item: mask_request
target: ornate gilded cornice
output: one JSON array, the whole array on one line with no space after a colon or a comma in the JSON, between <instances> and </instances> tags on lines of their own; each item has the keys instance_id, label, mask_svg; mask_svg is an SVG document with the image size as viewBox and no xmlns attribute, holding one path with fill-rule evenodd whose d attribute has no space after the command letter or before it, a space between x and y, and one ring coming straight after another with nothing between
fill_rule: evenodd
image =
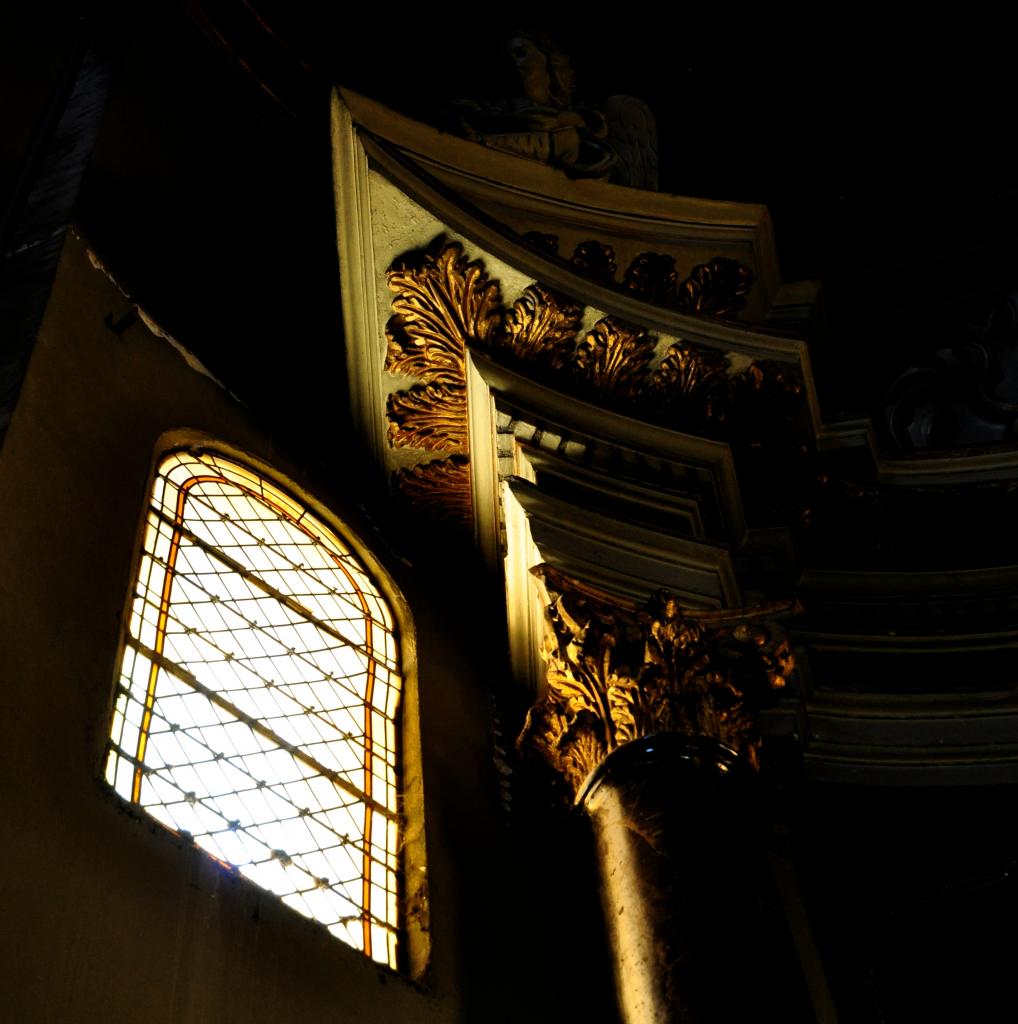
<instances>
[{"instance_id":1,"label":"ornate gilded cornice","mask_svg":"<svg viewBox=\"0 0 1018 1024\"><path fill-rule=\"evenodd\" d=\"M755 444L792 425L801 402L803 386L789 369L766 363L752 363L734 373L728 357L676 340L655 367L658 340L641 327L607 315L582 333L583 306L538 281L528 286L508 310L502 306L500 283L490 278L480 262L468 260L461 245L439 238L430 249L410 254L387 271L393 311L387 326L387 372L417 378L418 384L387 396L388 440L393 447L426 450L469 459L465 363L467 347L488 351L506 360L531 366L561 390L578 392L607 407L682 431ZM673 257L644 251L624 272L624 287L678 308L733 318L743 306L753 280L750 270L722 256L695 267L687 279L679 281ZM613 247L588 240L577 246L569 262L590 276L613 281L617 268ZM447 496L450 479L469 489L469 474L428 468L405 493L421 493L431 480L441 481L440 495ZM554 236L531 235L531 243L551 253L558 245ZM456 509L470 506L469 492L456 496ZM434 512L440 509L438 502L424 502Z\"/></svg>"},{"instance_id":2,"label":"ornate gilded cornice","mask_svg":"<svg viewBox=\"0 0 1018 1024\"><path fill-rule=\"evenodd\" d=\"M545 565L535 569L554 598L547 610L547 632L542 655L547 666L547 691L528 715L518 744L536 749L559 772L575 796L591 771L612 751L633 740L663 731L717 739L757 768L760 742L756 729L757 716L794 674L794 658L777 619L794 611L791 602L720 612L701 612L682 609L676 599L664 590L640 607L572 579Z\"/></svg>"}]
</instances>

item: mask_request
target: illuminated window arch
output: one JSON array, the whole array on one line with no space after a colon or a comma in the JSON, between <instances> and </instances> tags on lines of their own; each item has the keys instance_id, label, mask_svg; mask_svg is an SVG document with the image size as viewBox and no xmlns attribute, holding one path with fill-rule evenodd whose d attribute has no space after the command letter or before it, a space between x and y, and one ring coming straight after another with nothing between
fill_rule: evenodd
<instances>
[{"instance_id":1,"label":"illuminated window arch","mask_svg":"<svg viewBox=\"0 0 1018 1024\"><path fill-rule=\"evenodd\" d=\"M176 832L190 835L198 846L377 961L396 967L398 927L398 842L396 772L396 716L400 693L399 659L393 612L352 551L325 523L259 473L226 456L210 451L177 451L164 457L156 472L120 666L106 769L107 782L121 795Z\"/></svg>"}]
</instances>

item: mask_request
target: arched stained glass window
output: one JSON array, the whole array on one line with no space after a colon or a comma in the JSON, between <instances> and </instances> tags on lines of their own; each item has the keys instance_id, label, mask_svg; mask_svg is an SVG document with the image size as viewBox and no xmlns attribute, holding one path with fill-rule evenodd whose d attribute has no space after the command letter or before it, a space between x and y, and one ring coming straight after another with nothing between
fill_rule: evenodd
<instances>
[{"instance_id":1,"label":"arched stained glass window","mask_svg":"<svg viewBox=\"0 0 1018 1024\"><path fill-rule=\"evenodd\" d=\"M377 961L396 967L399 906L396 765L396 716L400 693L399 658L392 611L349 547L305 507L250 468L212 451L179 451L166 456L157 468L121 662L105 776L117 793L206 851Z\"/></svg>"}]
</instances>

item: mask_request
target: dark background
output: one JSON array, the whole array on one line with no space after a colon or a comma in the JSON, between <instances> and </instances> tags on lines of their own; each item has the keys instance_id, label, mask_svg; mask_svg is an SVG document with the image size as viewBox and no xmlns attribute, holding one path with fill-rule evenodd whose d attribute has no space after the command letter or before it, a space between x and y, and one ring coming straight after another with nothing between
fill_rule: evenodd
<instances>
[{"instance_id":1,"label":"dark background","mask_svg":"<svg viewBox=\"0 0 1018 1024\"><path fill-rule=\"evenodd\" d=\"M437 120L451 98L498 95L497 40L512 25L481 23L468 8L361 9L356 24L347 6L261 0L139 5L42 3L6 8L0 16L0 198L7 203L74 47L85 31L112 57L117 74L76 206L75 223L131 297L206 363L292 453L319 473L336 474L355 455L345 443L344 366L328 132L328 88L338 82L424 120ZM728 8L714 16L618 8L616 20L534 18L572 54L581 96L591 101L621 91L646 99L658 117L663 191L768 204L772 214L785 278L818 278L826 294L828 333L810 339L827 418L868 412L908 360L945 344L1018 280L1018 189L1013 152L1013 63L995 50L1000 25L900 25L860 22L855 7L784 25L746 23ZM788 798L792 848L842 1022L994 1020L1010 1002L1015 940L1005 936L1018 908L1014 876L1018 847L1011 789L874 789L799 784Z\"/></svg>"},{"instance_id":2,"label":"dark background","mask_svg":"<svg viewBox=\"0 0 1018 1024\"><path fill-rule=\"evenodd\" d=\"M103 22L103 42L114 54L119 71L80 196L76 221L132 295L191 348L271 425L285 434L334 420L343 375L328 140L328 86L339 82L422 119L440 122L444 104L452 98L505 95L497 42L512 26L437 8L390 9L374 24L352 24L342 5L236 0L128 5L48 1L3 12L1 195L12 182L78 30L77 10ZM666 25L647 15L604 21L541 14L530 23L551 31L573 58L580 95L591 103L620 91L648 101L659 124L662 191L767 204L772 213L785 280L808 277L822 280L829 315L827 336L811 339L828 419L868 412L907 360L946 343L1018 281L1018 195L1011 149L1014 91L1007 55L996 53L994 24L877 25L834 13L824 26L800 20L779 24L675 11ZM315 458L330 457L324 439Z\"/></svg>"}]
</instances>

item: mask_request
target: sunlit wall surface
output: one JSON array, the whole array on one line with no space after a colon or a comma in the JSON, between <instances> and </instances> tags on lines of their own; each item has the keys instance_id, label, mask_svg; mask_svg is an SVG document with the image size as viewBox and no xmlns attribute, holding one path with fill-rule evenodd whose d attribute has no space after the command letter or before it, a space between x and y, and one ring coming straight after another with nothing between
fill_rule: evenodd
<instances>
[{"instance_id":1,"label":"sunlit wall surface","mask_svg":"<svg viewBox=\"0 0 1018 1024\"><path fill-rule=\"evenodd\" d=\"M318 518L256 473L218 454L177 452L163 459L156 474L120 669L105 778L119 794L177 832L190 835L198 846L375 960L397 966L398 854L395 721L400 690L398 653L391 611L352 553Z\"/></svg>"}]
</instances>

